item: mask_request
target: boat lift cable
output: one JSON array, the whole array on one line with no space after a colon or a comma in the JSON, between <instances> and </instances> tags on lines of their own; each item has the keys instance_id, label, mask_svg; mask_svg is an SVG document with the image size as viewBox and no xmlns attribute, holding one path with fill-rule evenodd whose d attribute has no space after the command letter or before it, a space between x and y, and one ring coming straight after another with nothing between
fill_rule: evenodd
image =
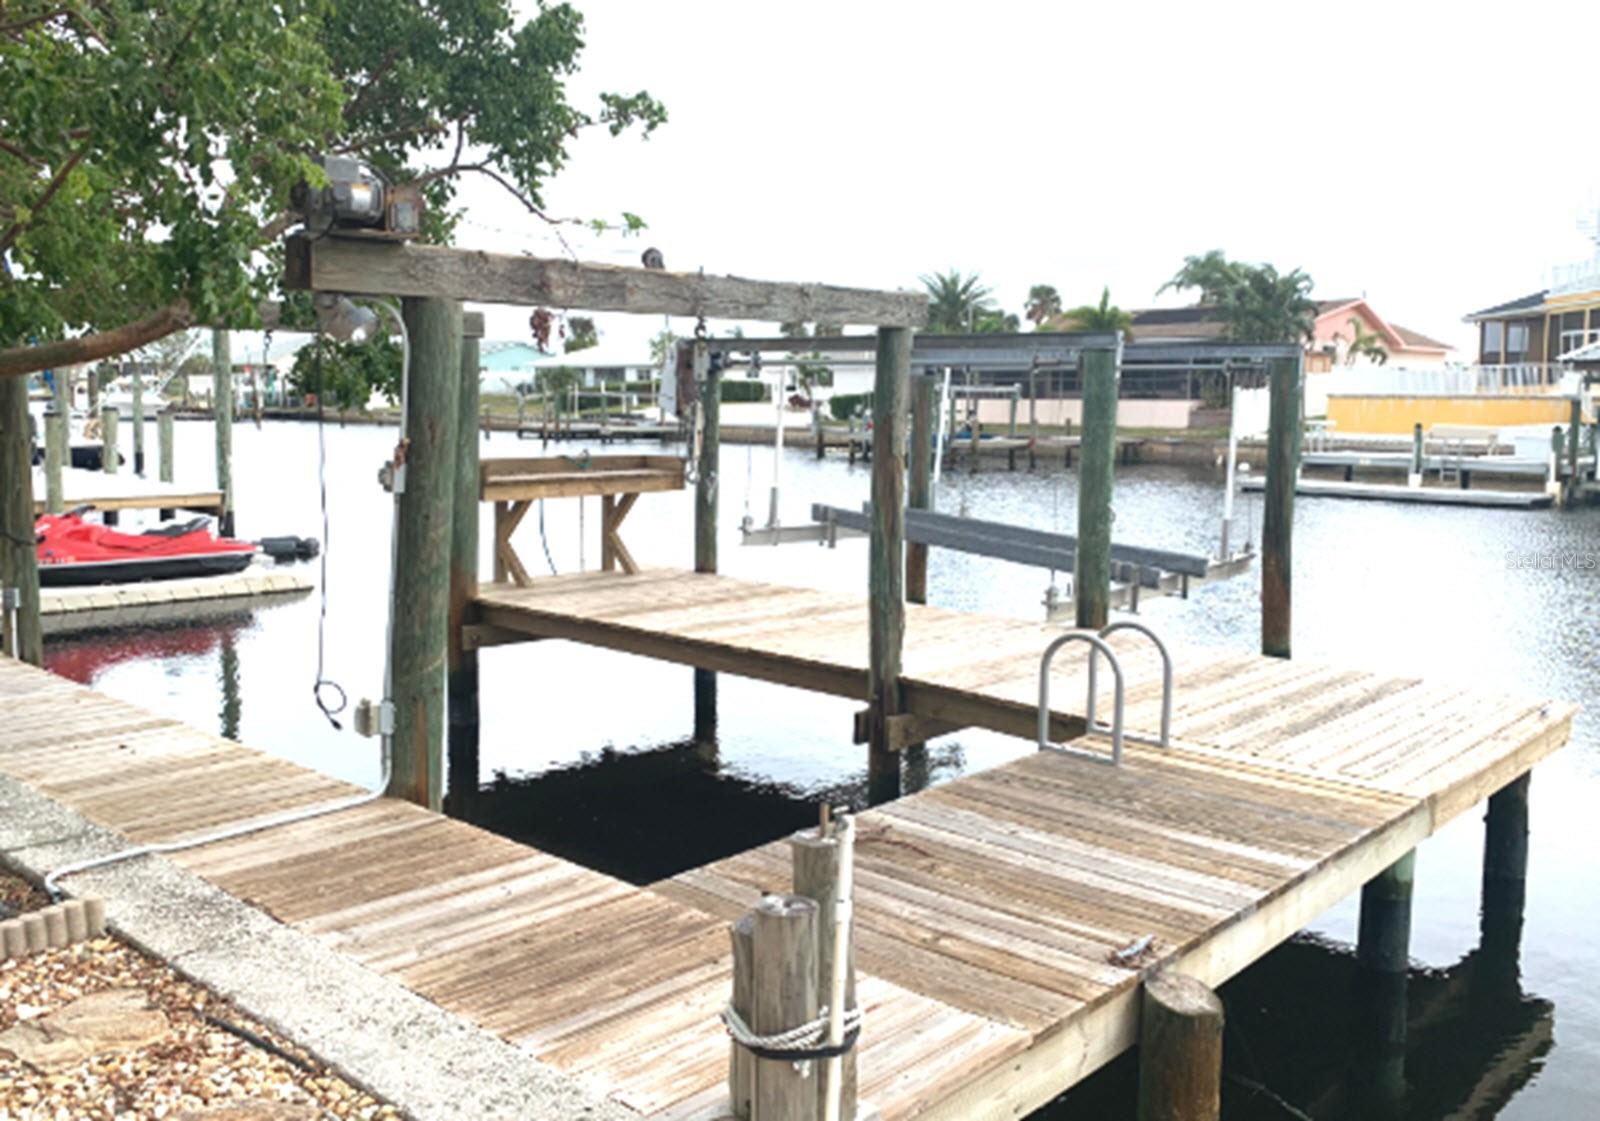
<instances>
[{"instance_id":1,"label":"boat lift cable","mask_svg":"<svg viewBox=\"0 0 1600 1121\"><path fill-rule=\"evenodd\" d=\"M391 524L391 560L389 576L389 610L386 624L383 700L380 712L380 778L376 787L353 796L258 818L193 837L132 847L60 866L46 874L43 886L52 899L61 899L60 880L66 876L150 855L173 853L233 839L351 809L374 802L386 794L392 775L393 749L393 594L398 556L399 502L405 488L404 458L407 445L406 409L408 404L411 349L408 333L399 308L386 301L373 301L394 319L402 341L401 406L400 433L391 467L390 484L395 498ZM320 409L323 395L317 395Z\"/></svg>"},{"instance_id":2,"label":"boat lift cable","mask_svg":"<svg viewBox=\"0 0 1600 1121\"><path fill-rule=\"evenodd\" d=\"M330 526L326 474L325 417L323 370L325 336L319 331L316 338L314 355L317 403L318 473L319 497L322 526L322 548L320 552L319 609L317 636L316 671L313 687L314 702L335 731L343 727L337 716L348 706L348 697L343 687L325 675L325 637L328 600L328 554L330 546ZM331 703L325 693L334 694Z\"/></svg>"}]
</instances>

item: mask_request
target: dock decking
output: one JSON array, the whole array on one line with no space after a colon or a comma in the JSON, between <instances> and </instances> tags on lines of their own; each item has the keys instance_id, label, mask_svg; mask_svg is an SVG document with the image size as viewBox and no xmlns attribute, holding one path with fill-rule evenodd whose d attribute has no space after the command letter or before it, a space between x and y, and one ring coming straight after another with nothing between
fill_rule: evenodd
<instances>
[{"instance_id":1,"label":"dock decking","mask_svg":"<svg viewBox=\"0 0 1600 1121\"><path fill-rule=\"evenodd\" d=\"M1120 769L1053 753L1031 755L860 814L857 888L859 995L867 1017L860 1052L860 1093L889 1120L1018 1117L1073 1084L1133 1041L1141 969L1169 964L1214 985L1244 968L1423 840L1565 742L1575 706L1298 661L1187 651L1180 653L1171 749L1130 745ZM781 841L641 889L401 802L385 802L177 855L178 863L582 1080L646 1118L707 1121L724 1116L728 1043L715 1017L729 990L728 919L789 876ZM351 793L351 787L21 665L0 659L0 769L136 840L167 839ZM680 573L588 574L482 591L488 634L559 636L851 696L865 687L865 605L846 597ZM930 718L1008 728L1025 712L1031 738L1039 650L1060 629L926 608L907 608L906 689ZM1118 636L1130 675L1129 726L1152 731L1160 701L1154 653ZM1081 678L1063 661L1055 692L1061 724L1081 723ZM1113 952L1151 934L1149 954L1119 965Z\"/></svg>"}]
</instances>

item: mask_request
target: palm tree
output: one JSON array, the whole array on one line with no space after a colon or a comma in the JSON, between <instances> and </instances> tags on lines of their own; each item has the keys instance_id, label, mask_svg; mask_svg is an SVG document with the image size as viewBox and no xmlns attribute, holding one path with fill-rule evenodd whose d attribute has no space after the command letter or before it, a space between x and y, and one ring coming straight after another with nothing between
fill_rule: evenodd
<instances>
[{"instance_id":1,"label":"palm tree","mask_svg":"<svg viewBox=\"0 0 1600 1121\"><path fill-rule=\"evenodd\" d=\"M1045 321L1060 313L1062 306L1061 298L1056 288L1047 284L1036 284L1030 288L1025 306L1025 317L1034 324L1035 329L1039 329Z\"/></svg>"},{"instance_id":2,"label":"palm tree","mask_svg":"<svg viewBox=\"0 0 1600 1121\"><path fill-rule=\"evenodd\" d=\"M1064 312L1058 318L1059 323L1073 331L1125 331L1133 325L1133 317L1131 313L1110 304L1108 286L1103 288L1101 299L1097 305L1084 305Z\"/></svg>"},{"instance_id":3,"label":"palm tree","mask_svg":"<svg viewBox=\"0 0 1600 1121\"><path fill-rule=\"evenodd\" d=\"M1199 289L1199 304L1209 306L1223 303L1230 292L1235 291L1243 278L1242 271L1250 267L1229 261L1220 249L1214 249L1203 254L1187 256L1181 269L1157 291L1157 296L1168 290Z\"/></svg>"},{"instance_id":4,"label":"palm tree","mask_svg":"<svg viewBox=\"0 0 1600 1121\"><path fill-rule=\"evenodd\" d=\"M1359 358L1365 358L1377 365L1385 365L1390 355L1377 332L1367 332L1359 317L1351 317L1349 321L1353 334L1352 340L1345 355L1345 365L1354 366Z\"/></svg>"},{"instance_id":5,"label":"palm tree","mask_svg":"<svg viewBox=\"0 0 1600 1121\"><path fill-rule=\"evenodd\" d=\"M976 328L979 322L997 314L991 300L992 291L981 283L977 273L966 276L953 268L948 272L918 277L929 295L929 315L926 330L931 333L964 333Z\"/></svg>"}]
</instances>

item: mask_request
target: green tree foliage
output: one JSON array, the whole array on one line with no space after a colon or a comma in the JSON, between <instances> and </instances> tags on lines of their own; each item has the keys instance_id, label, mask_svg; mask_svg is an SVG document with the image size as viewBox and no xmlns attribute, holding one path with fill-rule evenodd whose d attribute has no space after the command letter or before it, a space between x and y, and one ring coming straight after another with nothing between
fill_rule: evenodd
<instances>
[{"instance_id":1,"label":"green tree foliage","mask_svg":"<svg viewBox=\"0 0 1600 1121\"><path fill-rule=\"evenodd\" d=\"M796 382L809 408L816 388L833 384L833 369L821 360L821 353L796 351L790 353L788 357L796 372ZM841 327L819 323L812 328L803 322L788 322L779 325L780 334L788 338L825 337L838 337L844 333Z\"/></svg>"},{"instance_id":2,"label":"green tree foliage","mask_svg":"<svg viewBox=\"0 0 1600 1121\"><path fill-rule=\"evenodd\" d=\"M1069 331L1127 331L1134 322L1132 314L1110 303L1108 286L1103 288L1101 299L1098 304L1081 306L1062 313L1052 325Z\"/></svg>"},{"instance_id":3,"label":"green tree foliage","mask_svg":"<svg viewBox=\"0 0 1600 1121\"><path fill-rule=\"evenodd\" d=\"M1056 287L1046 284L1035 284L1030 289L1024 311L1024 317L1038 329L1047 321L1061 312L1063 303Z\"/></svg>"},{"instance_id":4,"label":"green tree foliage","mask_svg":"<svg viewBox=\"0 0 1600 1121\"><path fill-rule=\"evenodd\" d=\"M1281 275L1273 265L1229 261L1219 249L1186 258L1183 267L1159 291L1198 289L1201 305L1216 307L1225 324L1225 335L1230 341L1264 343L1301 342L1310 337L1317 309L1310 297L1313 279L1299 268Z\"/></svg>"},{"instance_id":5,"label":"green tree foliage","mask_svg":"<svg viewBox=\"0 0 1600 1121\"><path fill-rule=\"evenodd\" d=\"M994 293L983 285L976 272L968 278L955 268L947 272L938 272L918 278L928 293L928 325L924 329L934 334L963 334L977 328L979 321L995 316Z\"/></svg>"},{"instance_id":6,"label":"green tree foliage","mask_svg":"<svg viewBox=\"0 0 1600 1121\"><path fill-rule=\"evenodd\" d=\"M204 0L96 0L91 4L7 0L0 20L0 255L0 375L123 353L197 321L253 325L255 304L273 293L281 255L271 251L295 221L288 198L297 182L321 180L310 157L332 151L362 159L393 183L416 182L429 200L429 233L447 235L456 185L465 176L486 176L513 193L535 220L564 221L544 213L541 189L564 164L570 140L592 126L616 133L636 123L648 133L666 117L647 93L601 94L591 109L571 104L565 90L583 45L581 15L567 3L541 4L526 20L515 15L511 0L436 0L400 5L386 0L295 0L219 7ZM68 347L30 349L30 345L87 333ZM636 229L638 217L624 213L617 225Z\"/></svg>"},{"instance_id":7,"label":"green tree foliage","mask_svg":"<svg viewBox=\"0 0 1600 1121\"><path fill-rule=\"evenodd\" d=\"M366 342L339 342L322 337L299 350L287 380L293 392L309 399L314 396L324 404L340 411L364 410L374 392L380 393L392 404L399 400L402 356L401 347L388 335Z\"/></svg>"},{"instance_id":8,"label":"green tree foliage","mask_svg":"<svg viewBox=\"0 0 1600 1121\"><path fill-rule=\"evenodd\" d=\"M1385 365L1389 358L1389 353L1378 332L1368 332L1359 317L1352 316L1348 321L1352 331L1352 339L1346 353L1345 362L1347 366L1354 366L1358 360L1364 358L1377 365Z\"/></svg>"},{"instance_id":9,"label":"green tree foliage","mask_svg":"<svg viewBox=\"0 0 1600 1121\"><path fill-rule=\"evenodd\" d=\"M663 329L650 339L650 351L652 363L658 366L665 361L668 354L670 354L680 338L669 329Z\"/></svg>"},{"instance_id":10,"label":"green tree foliage","mask_svg":"<svg viewBox=\"0 0 1600 1121\"><path fill-rule=\"evenodd\" d=\"M564 352L569 353L591 348L597 345L599 340L597 329L593 319L585 316L572 316L567 319Z\"/></svg>"}]
</instances>

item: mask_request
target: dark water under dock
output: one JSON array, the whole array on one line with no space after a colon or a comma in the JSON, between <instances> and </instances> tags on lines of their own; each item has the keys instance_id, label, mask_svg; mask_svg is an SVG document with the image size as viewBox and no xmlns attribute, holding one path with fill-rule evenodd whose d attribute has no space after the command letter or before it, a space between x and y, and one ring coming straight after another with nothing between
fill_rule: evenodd
<instances>
[{"instance_id":1,"label":"dark water under dock","mask_svg":"<svg viewBox=\"0 0 1600 1121\"><path fill-rule=\"evenodd\" d=\"M691 670L570 644L538 643L483 652L481 787L460 805L463 815L493 830L642 883L769 840L814 819L818 800L861 801L866 749L850 743L851 702L724 676L715 742L694 742ZM1520 969L1498 945L1477 954L1481 829L1471 814L1429 841L1419 853L1412 972L1408 1118L1588 1117L1600 1079L1600 865L1592 809L1600 800L1600 712L1580 713L1571 744L1533 778L1533 844ZM1296 653L1394 673L1458 677L1491 687L1588 701L1600 674L1600 507L1574 512L1433 508L1301 498L1295 544ZM105 691L358 782L376 781L376 744L333 729L313 705L317 596L234 623L51 644L51 667ZM1386 1060L1367 1050L1374 1004L1353 980L1354 898L1225 988L1230 1017L1225 1115L1233 1120L1290 1117L1257 1083L1320 1120L1377 1116L1369 1100L1337 1089L1380 1077ZM329 506L326 672L355 698L380 692L390 503L374 481L393 430L357 427L327 430ZM722 569L736 575L858 592L865 586L865 544L740 548L735 527L745 513L765 521L773 458L770 447L727 447L721 481ZM239 534L322 534L317 511L317 430L307 424L235 427ZM1119 467L1116 540L1197 552L1214 548L1221 507L1220 472ZM939 509L1072 532L1075 474L1007 472L1002 461L945 476ZM930 602L1037 619L1048 573L935 550L930 565ZM1201 589L1190 601L1147 601L1144 618L1176 638L1253 650L1260 624L1255 574ZM813 501L853 506L867 497L867 470L795 450L784 455L782 514L799 523ZM692 558L692 507L687 493L643 496L624 531L639 562L686 566ZM937 740L907 767L908 788L987 766L1032 750L1022 741L973 731ZM1131 1114L1133 1065L1126 1056L1039 1115L1055 1119ZM561 572L578 568L579 505L570 499L545 508L550 559ZM209 475L211 426L177 425L179 480ZM548 571L534 513L517 539L531 571ZM496 434L485 455L537 454L537 443ZM598 506L584 508L587 566L598 564ZM1258 497L1240 499L1235 540L1260 516Z\"/></svg>"}]
</instances>

